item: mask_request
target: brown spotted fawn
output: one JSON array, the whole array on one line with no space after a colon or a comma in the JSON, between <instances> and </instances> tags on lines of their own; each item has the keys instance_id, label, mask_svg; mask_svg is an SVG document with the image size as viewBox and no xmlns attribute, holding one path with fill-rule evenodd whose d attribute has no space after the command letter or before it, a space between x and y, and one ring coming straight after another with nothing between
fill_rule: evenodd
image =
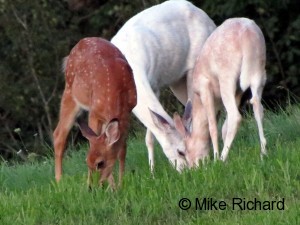
<instances>
[{"instance_id":1,"label":"brown spotted fawn","mask_svg":"<svg viewBox=\"0 0 300 225\"><path fill-rule=\"evenodd\" d=\"M128 132L130 114L137 102L136 90L131 68L122 53L112 44L104 39L92 37L80 40L65 59L64 65L65 79L65 89L62 97L58 124L54 132L55 166L55 176L57 181L61 180L62 170L62 160L65 149L67 136L74 122L81 109L89 111L88 121L88 125L82 122L79 124L83 135L89 140L90 147L86 159L88 167L88 184L91 185L92 171L99 171L101 174L99 182L100 186L106 179L113 190L115 185L112 173L116 159L119 158L120 163L119 176L119 185L121 182L125 165L127 130Z\"/></svg>"}]
</instances>

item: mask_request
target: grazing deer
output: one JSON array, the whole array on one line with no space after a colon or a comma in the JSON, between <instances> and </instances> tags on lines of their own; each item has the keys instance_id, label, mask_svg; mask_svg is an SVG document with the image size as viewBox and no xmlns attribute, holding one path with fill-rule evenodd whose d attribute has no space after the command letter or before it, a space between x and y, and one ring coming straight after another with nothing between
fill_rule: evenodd
<instances>
[{"instance_id":1,"label":"grazing deer","mask_svg":"<svg viewBox=\"0 0 300 225\"><path fill-rule=\"evenodd\" d=\"M62 159L65 148L66 139L76 117L81 109L89 110L89 125L82 123L79 124L83 135L89 140L90 148L86 160L89 168L88 179L89 186L91 182L91 172L96 171L101 171L100 186L107 178L111 188L115 187L112 171L116 159L119 158L120 162L119 185L124 171L125 162L127 130L129 125L130 112L136 104L136 90L131 68L122 53L111 43L101 38L92 37L80 40L75 47L71 50L70 55L66 58L64 67L66 84L61 103L59 121L54 133L55 165L55 176L57 181L61 180L62 170Z\"/></svg>"},{"instance_id":2,"label":"grazing deer","mask_svg":"<svg viewBox=\"0 0 300 225\"><path fill-rule=\"evenodd\" d=\"M209 18L205 12L186 1L167 1L163 3L144 10L130 19L125 24L112 39L111 42L119 48L125 56L133 70L138 95L137 105L132 111L142 123L147 127L147 131L145 139L148 151L149 163L152 173L154 168L154 157L153 134L160 144L164 153L172 164L179 172L186 164L186 160L182 155L185 151L185 146L182 138L175 128L172 119L163 108L158 99L161 87L169 86L179 101L184 105L191 94L191 76L196 58L205 41L210 34L216 27L213 21Z\"/></svg>"},{"instance_id":3,"label":"grazing deer","mask_svg":"<svg viewBox=\"0 0 300 225\"><path fill-rule=\"evenodd\" d=\"M198 161L209 154L210 137L212 141L214 152L214 158L218 159L219 154L218 147L218 135L216 115L220 111L222 102L228 114L222 128L222 136L224 144L221 156L221 160L225 161L228 155L229 150L242 118L239 112L238 108L243 93L250 87L252 94L250 102L253 106L254 113L258 128L261 146L261 155L266 155L266 140L264 136L262 123L263 115L263 108L261 101L262 92L266 81L266 73L265 69L266 57L266 50L264 37L262 32L254 21L244 18L235 18L227 20L214 31L207 40L200 53L196 63L193 75L193 87L194 93L192 115L193 120L191 134L186 130L178 114L173 117L178 131L185 137L187 149L186 156L189 166L198 165ZM190 101L187 105L191 105Z\"/></svg>"}]
</instances>

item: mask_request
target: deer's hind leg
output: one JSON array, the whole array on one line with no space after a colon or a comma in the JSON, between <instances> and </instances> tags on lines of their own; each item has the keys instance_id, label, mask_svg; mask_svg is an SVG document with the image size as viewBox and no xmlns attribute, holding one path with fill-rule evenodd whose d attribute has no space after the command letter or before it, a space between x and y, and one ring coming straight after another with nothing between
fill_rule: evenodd
<instances>
[{"instance_id":1,"label":"deer's hind leg","mask_svg":"<svg viewBox=\"0 0 300 225\"><path fill-rule=\"evenodd\" d=\"M63 94L61 102L59 121L57 126L53 134L53 138L55 154L55 177L57 182L61 179L62 171L62 160L65 149L66 141L68 135L71 128L74 123L74 121L80 110L79 106L76 103L71 95L70 89L66 89Z\"/></svg>"}]
</instances>

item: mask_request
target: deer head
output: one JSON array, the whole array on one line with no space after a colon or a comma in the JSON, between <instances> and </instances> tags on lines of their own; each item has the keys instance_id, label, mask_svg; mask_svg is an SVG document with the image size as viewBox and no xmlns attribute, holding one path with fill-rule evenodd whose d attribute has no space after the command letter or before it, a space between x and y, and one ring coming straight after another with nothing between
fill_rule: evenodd
<instances>
[{"instance_id":1,"label":"deer head","mask_svg":"<svg viewBox=\"0 0 300 225\"><path fill-rule=\"evenodd\" d=\"M89 140L90 148L88 152L86 160L88 167L91 172L98 171L101 173L100 183L102 184L112 173L113 168L118 152L114 149L114 145L120 138L119 123L117 119L112 119L107 125L104 130L102 134L98 135L84 122L79 122L79 125L82 135Z\"/></svg>"},{"instance_id":2,"label":"deer head","mask_svg":"<svg viewBox=\"0 0 300 225\"><path fill-rule=\"evenodd\" d=\"M175 148L172 150L173 156L170 154L168 158L173 166L180 172L186 165L186 157L185 159L186 151L186 143L185 143L187 135L190 132L192 119L191 114L192 106L189 100L186 106L185 111L181 119L177 113L174 114L174 123L172 124L167 121L164 117L157 113L151 110L150 111L154 123L168 138L168 143L177 143L177 146L163 146L167 149ZM182 142L178 142L178 140L182 140ZM178 119L180 119L180 124L178 120Z\"/></svg>"},{"instance_id":3,"label":"deer head","mask_svg":"<svg viewBox=\"0 0 300 225\"><path fill-rule=\"evenodd\" d=\"M183 140L184 140L186 151L180 154L185 157L188 167L190 168L199 166L199 161L204 159L208 156L209 152L210 141L208 131L206 133L206 127L207 123L203 123L204 119L198 116L193 117L193 113L195 113L195 109L193 109L192 101L188 100L185 110L184 114L181 119L179 114L175 111L173 118L175 128L180 135ZM202 132L198 136L194 131L195 127L200 128ZM199 108L196 103L194 108ZM196 96L194 96L196 102L198 100ZM185 124L191 124L188 126ZM188 123L185 121L189 121Z\"/></svg>"}]
</instances>

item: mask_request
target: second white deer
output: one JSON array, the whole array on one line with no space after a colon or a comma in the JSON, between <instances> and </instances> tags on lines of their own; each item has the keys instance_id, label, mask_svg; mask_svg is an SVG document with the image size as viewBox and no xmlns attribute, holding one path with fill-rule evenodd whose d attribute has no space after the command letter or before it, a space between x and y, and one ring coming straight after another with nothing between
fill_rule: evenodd
<instances>
[{"instance_id":1,"label":"second white deer","mask_svg":"<svg viewBox=\"0 0 300 225\"><path fill-rule=\"evenodd\" d=\"M186 158L190 167L194 166L198 166L199 160L209 155L210 137L213 145L215 159L219 158L217 121L216 116L220 110L223 103L227 113L226 119L222 128L222 136L224 144L221 156L221 160L225 161L227 157L232 143L237 131L242 118L238 109L242 95L249 87L253 95L250 102L253 106L254 114L258 128L261 146L261 155L266 155L266 140L264 136L262 121L263 117L263 107L261 103L262 92L266 81L266 73L265 69L266 57L266 50L264 37L262 32L255 22L249 19L243 18L235 18L227 20L214 31L207 40L202 49L196 62L193 74L193 89L194 93L192 115L193 120L191 133L183 126L182 121L178 114L175 114L174 119L175 125L178 131L185 137L186 147Z\"/></svg>"}]
</instances>

